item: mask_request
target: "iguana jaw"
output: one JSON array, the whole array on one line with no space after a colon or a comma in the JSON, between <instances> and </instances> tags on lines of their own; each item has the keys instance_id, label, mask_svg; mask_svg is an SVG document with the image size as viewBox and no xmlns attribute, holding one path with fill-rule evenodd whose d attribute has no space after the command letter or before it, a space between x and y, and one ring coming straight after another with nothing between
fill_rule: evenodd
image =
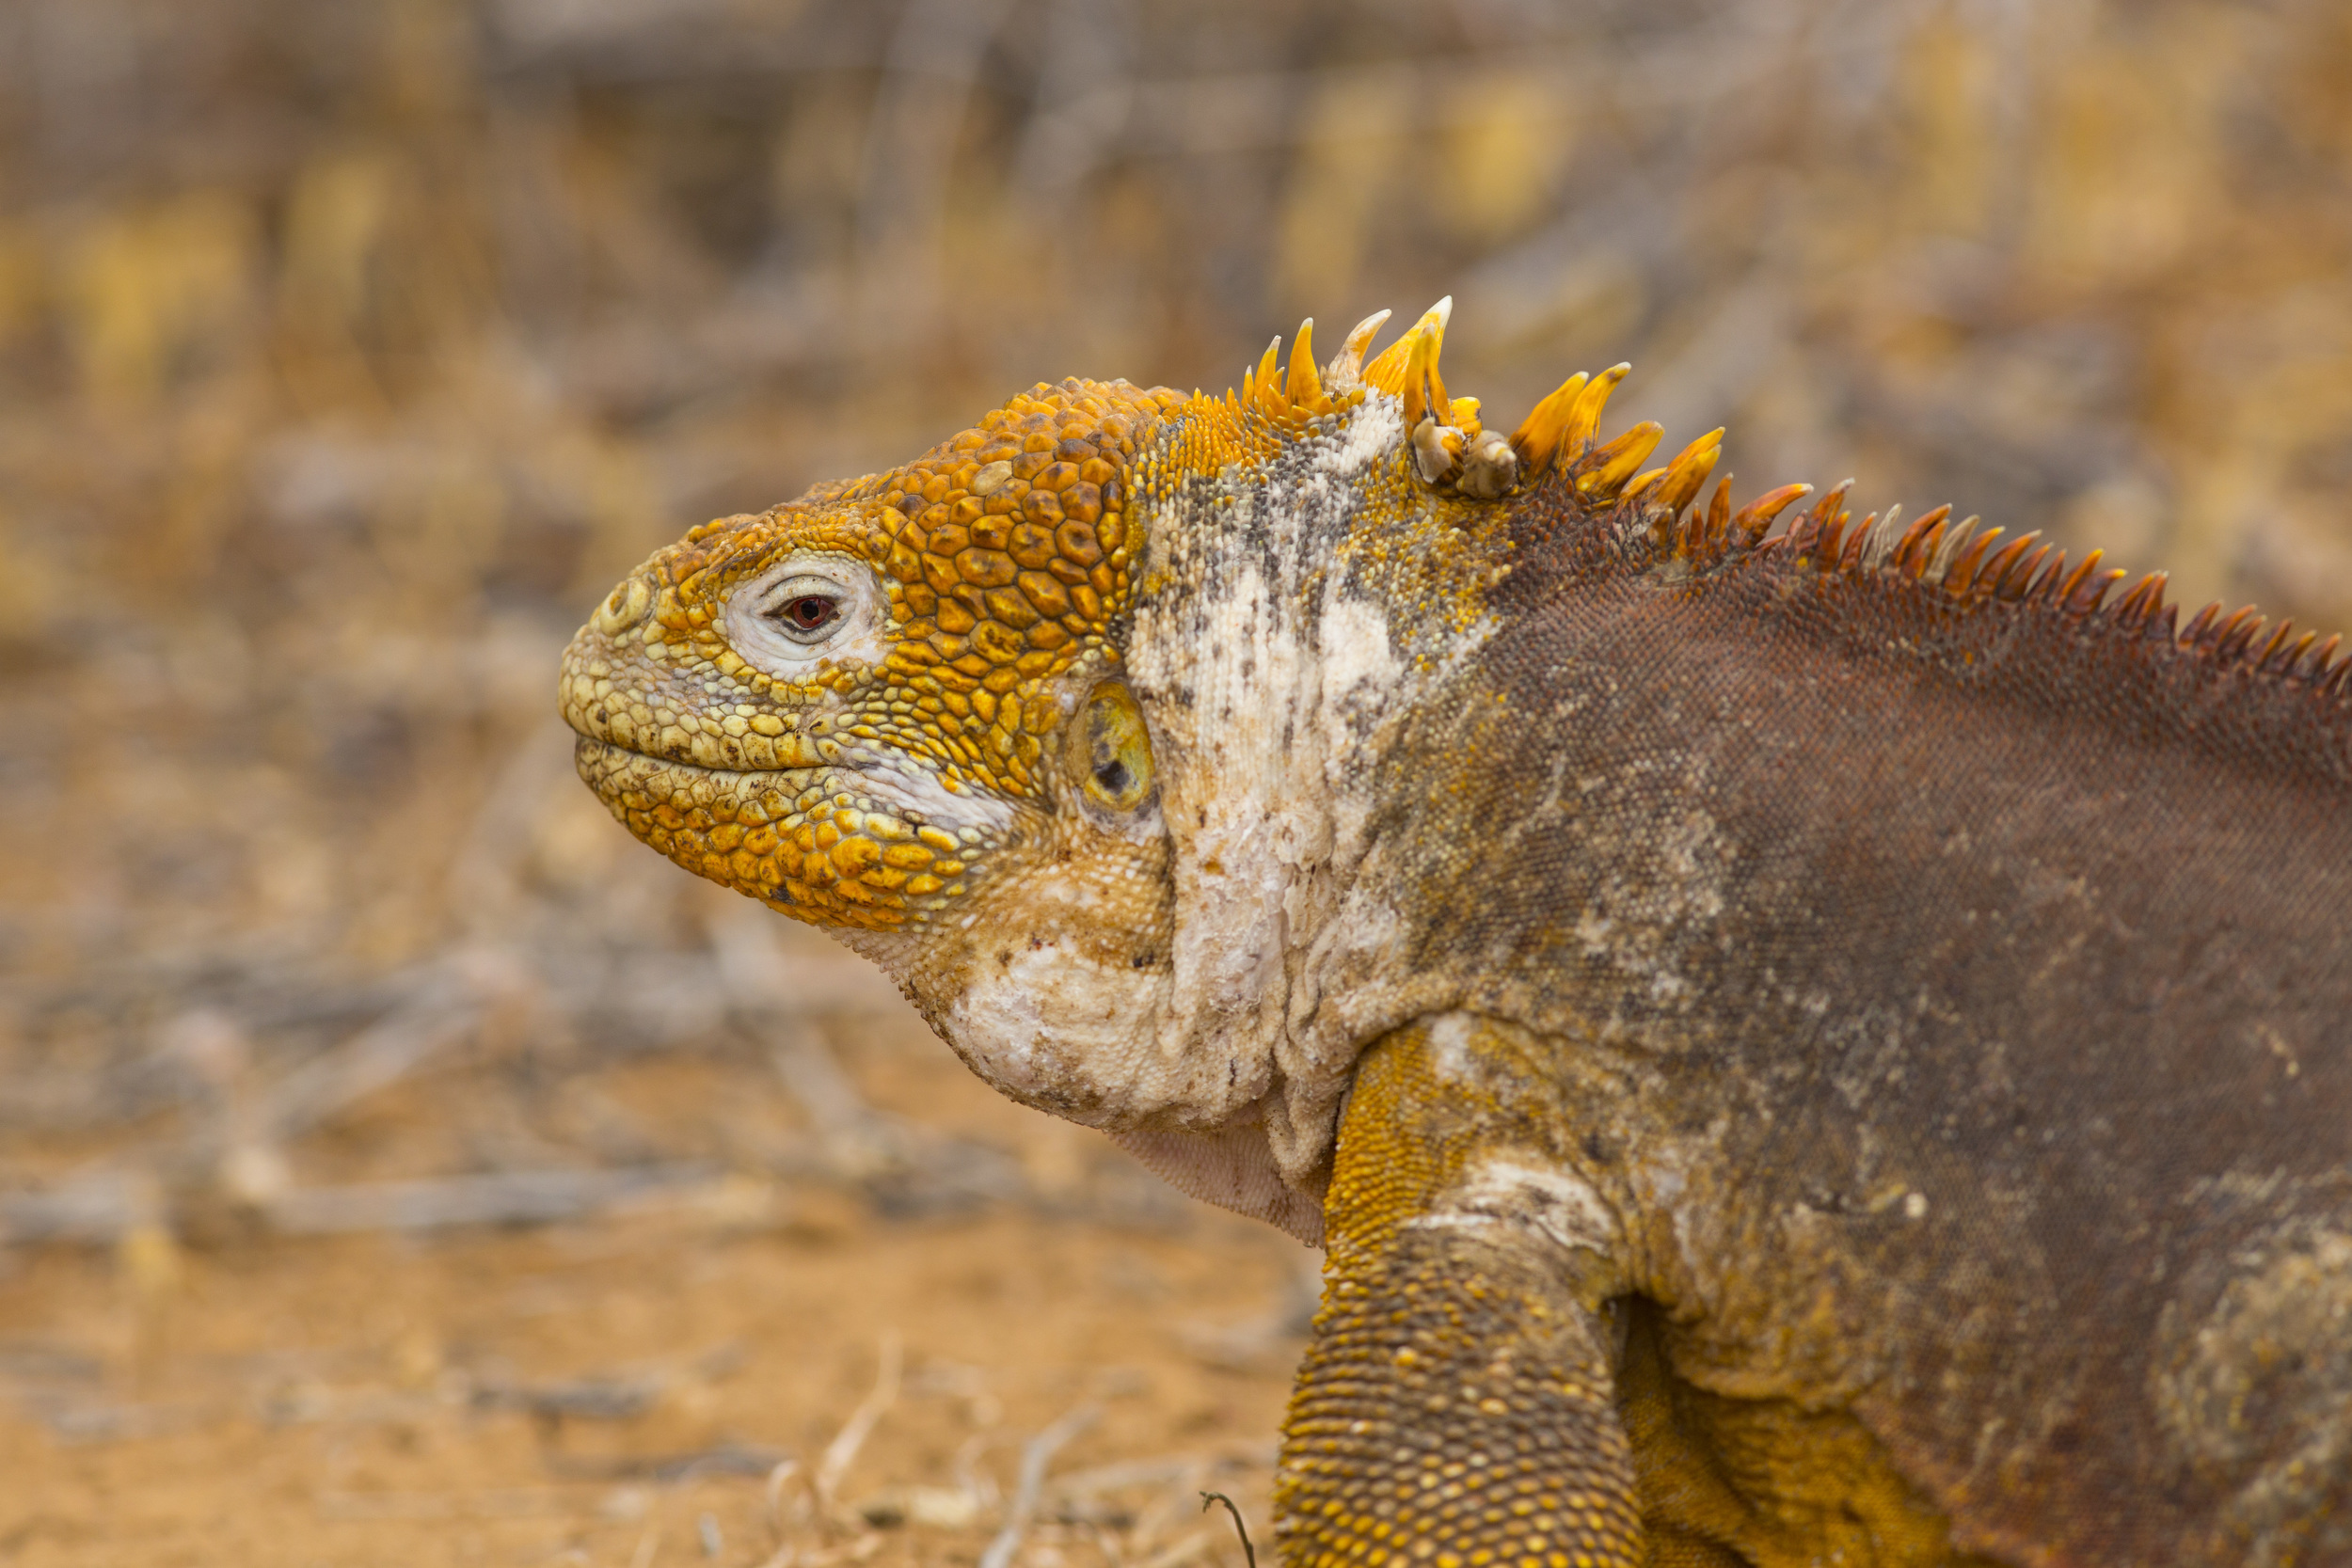
<instances>
[{"instance_id":1,"label":"iguana jaw","mask_svg":"<svg viewBox=\"0 0 2352 1568\"><path fill-rule=\"evenodd\" d=\"M1112 1128L1232 1117L1235 1093L1219 1072L1168 1069L1154 1050L1171 978L1168 848L1155 794L1132 812L1116 816L1072 804L1079 790L1061 753L1041 754L1034 770L1043 801L1062 800L1062 810L970 786L954 790L892 749L852 737L819 767L760 769L713 768L641 748L648 725L630 726L637 747L612 739L613 698L567 705L580 773L624 826L685 867L758 898L782 913L822 926L882 967L977 1074L1013 1099L1076 1121ZM566 668L641 695L656 690L660 674L591 626L575 642ZM1080 661L1034 698L1073 715L1102 684L1100 661ZM914 911L875 901L912 881L893 855L928 876L937 892Z\"/></svg>"}]
</instances>

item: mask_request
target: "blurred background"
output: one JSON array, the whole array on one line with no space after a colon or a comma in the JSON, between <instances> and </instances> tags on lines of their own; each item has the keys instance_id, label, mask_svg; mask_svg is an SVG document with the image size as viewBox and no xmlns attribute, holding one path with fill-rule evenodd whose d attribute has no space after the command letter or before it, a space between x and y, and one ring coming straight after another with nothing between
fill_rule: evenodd
<instances>
[{"instance_id":1,"label":"blurred background","mask_svg":"<svg viewBox=\"0 0 2352 1568\"><path fill-rule=\"evenodd\" d=\"M1858 475L1857 509L1945 502L2172 577L2176 598L2247 600L2334 630L2352 610L2352 10L2337 0L0 0L0 1563L897 1562L1136 1568L1242 1560L1195 1494L1225 1489L1257 1520L1313 1258L1264 1229L1178 1201L1088 1134L996 1103L846 954L633 846L575 781L550 696L558 649L612 579L689 525L908 458L1032 381L1078 373L1216 389L1309 313L1326 353L1360 315L1456 298L1446 371L1503 426L1570 372L1633 359L1617 422L1659 417L1677 442L1724 422L1738 490Z\"/></svg>"}]
</instances>

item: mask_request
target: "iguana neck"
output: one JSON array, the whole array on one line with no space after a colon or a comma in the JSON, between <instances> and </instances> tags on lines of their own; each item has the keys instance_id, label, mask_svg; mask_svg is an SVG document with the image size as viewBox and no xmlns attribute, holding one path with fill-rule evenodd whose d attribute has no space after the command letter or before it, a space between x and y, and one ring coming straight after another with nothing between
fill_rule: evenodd
<instances>
[{"instance_id":1,"label":"iguana neck","mask_svg":"<svg viewBox=\"0 0 2352 1568\"><path fill-rule=\"evenodd\" d=\"M1173 995L1159 1029L1165 1053L1222 1053L1239 1082L1255 1077L1268 1144L1285 1180L1309 1189L1327 1156L1332 1115L1359 1045L1438 998L1395 984L1396 911L1360 896L1359 871L1381 832L1377 816L1389 760L1429 700L1499 627L1485 597L1506 570L1512 547L1502 509L1438 493L1415 479L1397 399L1374 393L1327 428L1286 444L1260 464L1167 480L1147 468L1149 550L1124 642L1129 677L1156 719L1176 891ZM1382 1003L1369 1013L1349 997L1376 977ZM1163 451L1180 451L1185 436L1175 431Z\"/></svg>"}]
</instances>

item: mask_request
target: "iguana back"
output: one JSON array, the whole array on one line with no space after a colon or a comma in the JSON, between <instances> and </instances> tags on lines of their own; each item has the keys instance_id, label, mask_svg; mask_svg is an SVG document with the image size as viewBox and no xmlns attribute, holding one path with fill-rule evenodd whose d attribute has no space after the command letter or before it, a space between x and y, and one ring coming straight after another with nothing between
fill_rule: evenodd
<instances>
[{"instance_id":1,"label":"iguana back","mask_svg":"<svg viewBox=\"0 0 2352 1568\"><path fill-rule=\"evenodd\" d=\"M1392 875L1420 963L1481 955L1459 1007L1534 1031L1588 1079L1596 1057L1623 1072L1570 1117L1598 1135L1564 1158L1599 1191L1681 1182L1676 1212L1709 1215L1708 1234L1678 1233L1643 1287L1669 1311L1672 1357L1703 1387L1853 1408L1977 1545L2035 1560L2071 1542L2083 1560L2225 1559L2256 1542L2320 1541L2352 1495L2352 723L2328 669L2251 617L2177 631L2151 589L2100 610L2096 574L1936 539L1837 527L1835 499L1783 536L1744 549L1614 536L1553 485L1518 510L1504 623L1395 765L1395 810L1422 815ZM1814 1313L1803 1333L1761 1354L1747 1323Z\"/></svg>"}]
</instances>

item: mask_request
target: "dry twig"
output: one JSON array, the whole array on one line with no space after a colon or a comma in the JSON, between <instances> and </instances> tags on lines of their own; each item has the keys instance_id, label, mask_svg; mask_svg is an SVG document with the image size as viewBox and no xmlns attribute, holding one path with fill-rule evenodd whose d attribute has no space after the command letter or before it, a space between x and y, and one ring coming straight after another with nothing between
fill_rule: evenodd
<instances>
[{"instance_id":1,"label":"dry twig","mask_svg":"<svg viewBox=\"0 0 2352 1568\"><path fill-rule=\"evenodd\" d=\"M1037 1509L1047 1465L1055 1452L1073 1437L1093 1425L1100 1414L1098 1407L1087 1405L1073 1410L1038 1433L1024 1449L1015 1496L1002 1529L983 1554L977 1568L1009 1568Z\"/></svg>"},{"instance_id":2,"label":"dry twig","mask_svg":"<svg viewBox=\"0 0 2352 1568\"><path fill-rule=\"evenodd\" d=\"M1203 1513L1215 1504L1222 1504L1232 1517L1245 1553L1248 1568L1256 1568L1254 1549L1249 1538L1240 1510L1231 1497L1222 1492L1204 1491L1200 1493Z\"/></svg>"},{"instance_id":3,"label":"dry twig","mask_svg":"<svg viewBox=\"0 0 2352 1568\"><path fill-rule=\"evenodd\" d=\"M877 1376L873 1388L856 1408L822 1455L812 1483L819 1517L830 1521L834 1517L836 1490L874 1426L898 1398L901 1368L901 1340L896 1330L889 1330L882 1338Z\"/></svg>"}]
</instances>

